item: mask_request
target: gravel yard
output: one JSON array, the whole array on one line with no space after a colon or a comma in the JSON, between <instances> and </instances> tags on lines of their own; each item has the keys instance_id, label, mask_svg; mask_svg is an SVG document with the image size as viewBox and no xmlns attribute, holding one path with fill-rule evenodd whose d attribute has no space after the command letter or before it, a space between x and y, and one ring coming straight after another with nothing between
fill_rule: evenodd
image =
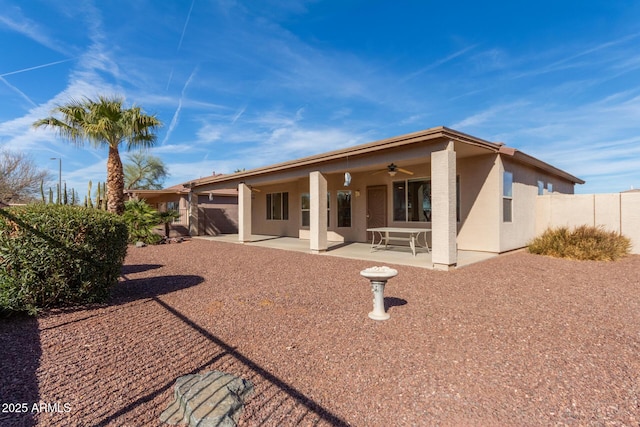
<instances>
[{"instance_id":1,"label":"gravel yard","mask_svg":"<svg viewBox=\"0 0 640 427\"><path fill-rule=\"evenodd\" d=\"M370 262L201 240L129 250L122 277L110 304L48 313L37 319L0 319L0 425L159 426L158 416L172 401L175 378L190 373L219 370L251 380L256 387L240 421L243 426L326 426L519 425L638 425L640 421L640 256L630 256L616 263L559 260L518 252L447 273L397 265L399 275L389 282L384 293L391 319L380 323L366 317L372 306L371 286L359 274Z\"/></svg>"}]
</instances>

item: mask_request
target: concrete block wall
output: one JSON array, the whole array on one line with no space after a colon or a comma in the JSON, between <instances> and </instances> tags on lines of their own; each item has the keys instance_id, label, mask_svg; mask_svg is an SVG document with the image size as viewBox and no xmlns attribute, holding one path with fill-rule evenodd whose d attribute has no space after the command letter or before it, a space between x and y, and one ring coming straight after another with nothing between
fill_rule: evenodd
<instances>
[{"instance_id":1,"label":"concrete block wall","mask_svg":"<svg viewBox=\"0 0 640 427\"><path fill-rule=\"evenodd\" d=\"M595 194L579 195L554 194L538 196L536 203L536 235L540 234L550 227L566 226L572 228L580 225L601 226L605 229L619 233L631 239L632 245L631 253L640 254L640 192L631 192L629 193Z\"/></svg>"}]
</instances>

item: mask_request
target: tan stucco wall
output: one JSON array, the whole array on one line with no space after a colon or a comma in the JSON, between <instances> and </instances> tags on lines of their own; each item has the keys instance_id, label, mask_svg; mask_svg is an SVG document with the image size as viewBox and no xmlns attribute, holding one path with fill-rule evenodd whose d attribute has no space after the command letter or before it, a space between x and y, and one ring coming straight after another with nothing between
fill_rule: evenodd
<instances>
[{"instance_id":1,"label":"tan stucco wall","mask_svg":"<svg viewBox=\"0 0 640 427\"><path fill-rule=\"evenodd\" d=\"M640 254L640 193L615 193L609 194L564 195L558 194L540 196L537 201L536 212L536 235L541 234L548 228L565 226L571 228L581 225L601 226L607 230L618 232L630 238L632 242L632 253Z\"/></svg>"},{"instance_id":2,"label":"tan stucco wall","mask_svg":"<svg viewBox=\"0 0 640 427\"><path fill-rule=\"evenodd\" d=\"M501 198L497 197L501 192L500 181L501 173L497 155L493 154L463 159L458 162L458 171L460 178L461 219L458 236L458 250L472 250L494 252L499 252L500 208Z\"/></svg>"},{"instance_id":3,"label":"tan stucco wall","mask_svg":"<svg viewBox=\"0 0 640 427\"><path fill-rule=\"evenodd\" d=\"M500 191L498 191L500 211L498 218L500 225L500 243L499 252L503 252L524 247L535 236L535 209L538 190L537 185L538 172L533 169L524 167L520 164L501 157L500 156L499 161L502 165L501 170L513 172L512 205L512 222L503 222L503 176L502 171L498 177L500 185Z\"/></svg>"},{"instance_id":4,"label":"tan stucco wall","mask_svg":"<svg viewBox=\"0 0 640 427\"><path fill-rule=\"evenodd\" d=\"M259 187L260 192L253 192L251 201L252 207L252 234L258 234L294 237L298 237L298 230L300 203L298 192L298 187L296 182L290 182L281 184ZM278 192L289 192L289 220L266 220L266 202L267 194Z\"/></svg>"},{"instance_id":5,"label":"tan stucco wall","mask_svg":"<svg viewBox=\"0 0 640 427\"><path fill-rule=\"evenodd\" d=\"M544 182L546 187L550 182L553 186L553 194L567 193L572 194L574 186L568 182L535 168L515 162L507 156L499 156L502 169L513 173L513 200L512 205L513 213L512 222L503 222L502 200L503 188L503 177L501 171L498 177L500 186L499 196L500 212L498 217L500 224L500 247L499 252L504 252L525 247L537 234L538 201L542 196L538 196L538 181Z\"/></svg>"}]
</instances>

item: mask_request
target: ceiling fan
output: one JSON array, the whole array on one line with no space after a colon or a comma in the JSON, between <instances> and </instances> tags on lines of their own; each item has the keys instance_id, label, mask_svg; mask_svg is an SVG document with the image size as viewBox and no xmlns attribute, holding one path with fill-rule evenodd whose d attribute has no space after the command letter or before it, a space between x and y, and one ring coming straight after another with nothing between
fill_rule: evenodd
<instances>
[{"instance_id":1,"label":"ceiling fan","mask_svg":"<svg viewBox=\"0 0 640 427\"><path fill-rule=\"evenodd\" d=\"M415 173L413 172L399 167L393 163L391 163L384 169L380 170L373 173L374 175L379 173L386 172L391 176L396 176L397 172L401 172L409 175L413 175Z\"/></svg>"}]
</instances>

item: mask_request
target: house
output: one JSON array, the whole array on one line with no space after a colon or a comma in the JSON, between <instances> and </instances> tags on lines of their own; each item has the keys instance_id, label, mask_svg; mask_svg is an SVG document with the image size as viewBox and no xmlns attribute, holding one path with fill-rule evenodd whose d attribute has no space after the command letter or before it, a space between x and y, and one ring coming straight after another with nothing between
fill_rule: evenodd
<instances>
[{"instance_id":1,"label":"house","mask_svg":"<svg viewBox=\"0 0 640 427\"><path fill-rule=\"evenodd\" d=\"M238 218L238 207L237 189L224 189L199 192L194 201L197 205L199 222L196 227L201 235L233 234L238 232L237 216ZM144 200L151 206L160 212L171 210L179 211L180 217L171 224L171 236L182 236L189 235L189 211L191 207L190 200L192 196L189 185L180 184L161 190L142 190L134 189L124 190L128 199Z\"/></svg>"},{"instance_id":2,"label":"house","mask_svg":"<svg viewBox=\"0 0 640 427\"><path fill-rule=\"evenodd\" d=\"M237 190L238 237L241 242L249 242L252 234L296 237L308 241L311 252L326 251L328 241L351 242L367 242L370 238L366 228L383 226L404 227L422 227L431 229L429 240L434 268L448 269L456 265L457 249L500 253L524 247L535 235L536 197L542 194L573 194L575 184L585 183L581 179L502 143L486 141L445 127L437 127L422 131L233 174L201 178L187 184L192 193L191 202L190 231L192 235L203 234L199 209L194 209L201 197L212 192Z\"/></svg>"}]
</instances>

